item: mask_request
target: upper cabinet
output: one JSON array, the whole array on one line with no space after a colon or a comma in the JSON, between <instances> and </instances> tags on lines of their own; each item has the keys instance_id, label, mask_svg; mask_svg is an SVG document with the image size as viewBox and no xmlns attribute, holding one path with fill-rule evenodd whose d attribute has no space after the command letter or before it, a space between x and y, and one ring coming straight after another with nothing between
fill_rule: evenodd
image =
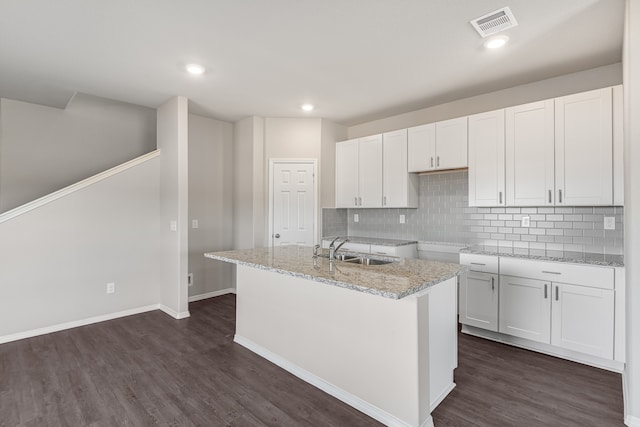
<instances>
[{"instance_id":1,"label":"upper cabinet","mask_svg":"<svg viewBox=\"0 0 640 427\"><path fill-rule=\"evenodd\" d=\"M407 172L407 129L403 130L370 136L342 142L336 143L336 207L343 208L418 207L418 177Z\"/></svg>"},{"instance_id":2,"label":"upper cabinet","mask_svg":"<svg viewBox=\"0 0 640 427\"><path fill-rule=\"evenodd\" d=\"M555 129L556 205L613 205L613 168L612 87L598 90L563 97L555 99Z\"/></svg>"},{"instance_id":3,"label":"upper cabinet","mask_svg":"<svg viewBox=\"0 0 640 427\"><path fill-rule=\"evenodd\" d=\"M512 206L545 206L554 204L555 185L554 180L554 100L548 100L509 108L505 109L505 125L506 133L505 137L506 187L506 204Z\"/></svg>"},{"instance_id":4,"label":"upper cabinet","mask_svg":"<svg viewBox=\"0 0 640 427\"><path fill-rule=\"evenodd\" d=\"M421 172L437 170L467 168L467 117L453 119L415 127L408 129L408 172Z\"/></svg>"},{"instance_id":5,"label":"upper cabinet","mask_svg":"<svg viewBox=\"0 0 640 427\"><path fill-rule=\"evenodd\" d=\"M336 144L336 207L382 207L382 135L375 135L370 137L355 139Z\"/></svg>"},{"instance_id":6,"label":"upper cabinet","mask_svg":"<svg viewBox=\"0 0 640 427\"><path fill-rule=\"evenodd\" d=\"M391 132L383 133L383 172L382 176L383 200L383 207L418 207L418 190L419 184L417 175L409 174L407 169L408 157L408 153L407 140L408 136L407 129Z\"/></svg>"},{"instance_id":7,"label":"upper cabinet","mask_svg":"<svg viewBox=\"0 0 640 427\"><path fill-rule=\"evenodd\" d=\"M505 188L505 110L498 110L474 115L468 117L469 135L469 206L505 206L505 200L504 194Z\"/></svg>"},{"instance_id":8,"label":"upper cabinet","mask_svg":"<svg viewBox=\"0 0 640 427\"><path fill-rule=\"evenodd\" d=\"M607 88L508 108L504 112L504 150L500 153L500 134L499 112L484 113L469 117L469 206L585 206L622 204L621 173L614 183L614 163L618 171L622 169L621 132L615 130L613 124L621 128L621 108L613 108L614 93L619 94L618 88ZM616 97L617 105L622 102ZM501 197L504 190L506 197Z\"/></svg>"}]
</instances>

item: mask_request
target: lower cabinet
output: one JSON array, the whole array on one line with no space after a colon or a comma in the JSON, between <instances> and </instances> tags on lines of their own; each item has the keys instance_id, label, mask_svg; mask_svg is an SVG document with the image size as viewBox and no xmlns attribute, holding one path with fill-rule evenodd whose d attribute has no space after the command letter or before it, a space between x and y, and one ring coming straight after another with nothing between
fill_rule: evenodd
<instances>
[{"instance_id":1,"label":"lower cabinet","mask_svg":"<svg viewBox=\"0 0 640 427\"><path fill-rule=\"evenodd\" d=\"M549 295L550 291L550 283L540 280L500 275L500 289L499 332L540 342L550 343L551 323L551 311Z\"/></svg>"},{"instance_id":2,"label":"lower cabinet","mask_svg":"<svg viewBox=\"0 0 640 427\"><path fill-rule=\"evenodd\" d=\"M552 345L561 348L608 359L614 359L614 307L615 303L614 280L614 273L612 268L501 258L499 321L499 332L510 335Z\"/></svg>"},{"instance_id":3,"label":"lower cabinet","mask_svg":"<svg viewBox=\"0 0 640 427\"><path fill-rule=\"evenodd\" d=\"M615 342L623 338L623 334L615 332L623 318L617 311L623 307L623 295L618 294L615 268L605 267L472 254L460 254L460 262L469 270L460 278L459 311L459 320L462 324L488 331L479 335L495 338L502 337L507 341L521 345L526 342L516 340L523 339L529 340L531 348L542 350L556 348L551 354L568 354L566 350L609 360L624 361L624 344ZM533 342L544 344L537 347ZM506 339L506 334L514 339Z\"/></svg>"}]
</instances>

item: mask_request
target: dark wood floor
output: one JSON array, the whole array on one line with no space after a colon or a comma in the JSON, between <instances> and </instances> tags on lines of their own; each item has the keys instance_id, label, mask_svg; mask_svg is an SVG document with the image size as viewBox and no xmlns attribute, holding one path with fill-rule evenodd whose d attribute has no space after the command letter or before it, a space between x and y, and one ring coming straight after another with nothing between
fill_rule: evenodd
<instances>
[{"instance_id":1,"label":"dark wood floor","mask_svg":"<svg viewBox=\"0 0 640 427\"><path fill-rule=\"evenodd\" d=\"M235 319L235 296L229 295L190 304L191 318L177 321L160 312L152 312L6 344L0 345L0 426L217 426L375 426L377 422L300 380L240 346L232 342ZM604 371L467 336L460 336L460 357L455 376L458 386L433 414L436 427L453 426L622 426L621 376Z\"/></svg>"}]
</instances>

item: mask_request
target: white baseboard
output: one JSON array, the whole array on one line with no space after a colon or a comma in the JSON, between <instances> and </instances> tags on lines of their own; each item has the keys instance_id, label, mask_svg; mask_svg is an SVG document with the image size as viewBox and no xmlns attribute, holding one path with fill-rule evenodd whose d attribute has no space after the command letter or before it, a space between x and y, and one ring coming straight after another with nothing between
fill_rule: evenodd
<instances>
[{"instance_id":1,"label":"white baseboard","mask_svg":"<svg viewBox=\"0 0 640 427\"><path fill-rule=\"evenodd\" d=\"M162 304L159 304L159 309L170 316L178 320L190 317L190 313L188 310L184 312L178 312Z\"/></svg>"},{"instance_id":2,"label":"white baseboard","mask_svg":"<svg viewBox=\"0 0 640 427\"><path fill-rule=\"evenodd\" d=\"M31 330L8 335L0 336L0 344L28 338L74 328L100 322L156 310L160 308L158 304L145 306L136 308L98 316L64 323Z\"/></svg>"},{"instance_id":3,"label":"white baseboard","mask_svg":"<svg viewBox=\"0 0 640 427\"><path fill-rule=\"evenodd\" d=\"M430 406L430 411L433 412L438 405L447 397L456 386L455 382L452 382L432 403Z\"/></svg>"},{"instance_id":4,"label":"white baseboard","mask_svg":"<svg viewBox=\"0 0 640 427\"><path fill-rule=\"evenodd\" d=\"M234 337L235 342L266 359L306 382L314 386L380 422L388 426L395 427L408 427L411 426L404 421L358 397L326 381L314 374L294 364L289 361L246 338L236 334ZM423 422L421 427L434 427L432 416L430 414L428 419Z\"/></svg>"},{"instance_id":5,"label":"white baseboard","mask_svg":"<svg viewBox=\"0 0 640 427\"><path fill-rule=\"evenodd\" d=\"M628 415L627 415L624 420L625 425L629 427L640 427L640 418Z\"/></svg>"},{"instance_id":6,"label":"white baseboard","mask_svg":"<svg viewBox=\"0 0 640 427\"><path fill-rule=\"evenodd\" d=\"M197 295L190 296L188 299L189 302L193 302L202 300L215 297L233 293L233 294L237 293L235 288L227 288L225 289L219 290Z\"/></svg>"}]
</instances>

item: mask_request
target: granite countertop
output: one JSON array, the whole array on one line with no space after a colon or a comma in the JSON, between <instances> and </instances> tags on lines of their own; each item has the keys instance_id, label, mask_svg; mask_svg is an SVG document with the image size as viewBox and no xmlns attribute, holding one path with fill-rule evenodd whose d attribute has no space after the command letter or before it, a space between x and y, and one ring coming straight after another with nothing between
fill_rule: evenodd
<instances>
[{"instance_id":1,"label":"granite countertop","mask_svg":"<svg viewBox=\"0 0 640 427\"><path fill-rule=\"evenodd\" d=\"M460 250L460 253L464 253L505 256L528 259L552 261L595 265L613 267L624 267L624 255L619 255L562 251L557 251L537 249L527 249L500 247L485 245L477 245L466 248Z\"/></svg>"},{"instance_id":2,"label":"granite countertop","mask_svg":"<svg viewBox=\"0 0 640 427\"><path fill-rule=\"evenodd\" d=\"M296 246L281 246L279 247L205 253L205 257L303 278L393 299L404 298L462 273L465 268L457 264L414 259L402 259L389 264L364 266L343 261L329 262L328 258L320 257L314 260L312 256L312 248Z\"/></svg>"},{"instance_id":3,"label":"granite countertop","mask_svg":"<svg viewBox=\"0 0 640 427\"><path fill-rule=\"evenodd\" d=\"M409 245L419 243L415 240L401 240L395 239L375 238L371 237L351 236L329 236L327 237L323 237L322 240L332 240L337 237L340 237L338 241L343 241L346 237L350 243L354 243L371 244L383 246L393 246L393 247Z\"/></svg>"}]
</instances>

